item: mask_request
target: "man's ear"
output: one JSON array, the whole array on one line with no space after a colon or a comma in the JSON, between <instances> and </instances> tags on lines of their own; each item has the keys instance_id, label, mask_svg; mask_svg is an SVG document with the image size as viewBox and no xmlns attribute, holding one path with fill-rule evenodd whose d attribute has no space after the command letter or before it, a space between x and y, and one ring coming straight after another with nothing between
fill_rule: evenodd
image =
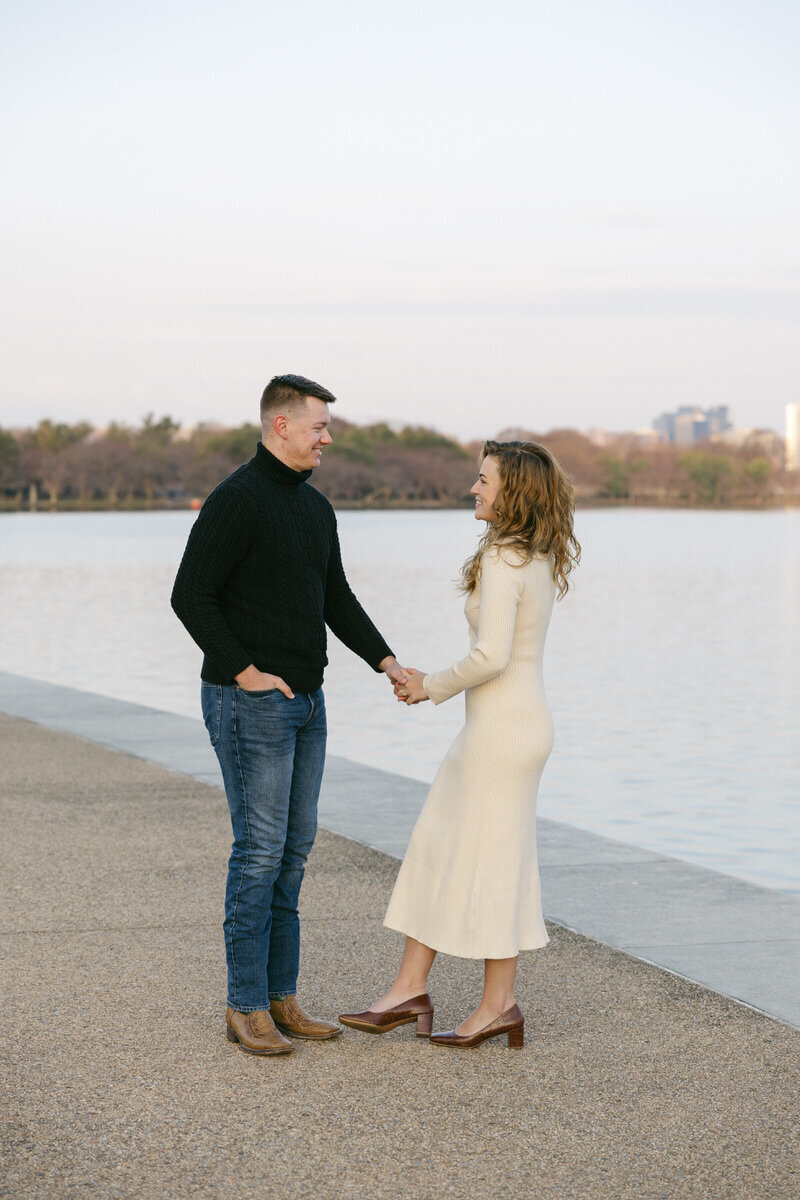
<instances>
[{"instance_id":1,"label":"man's ear","mask_svg":"<svg viewBox=\"0 0 800 1200\"><path fill-rule=\"evenodd\" d=\"M277 436L284 440L288 437L288 417L284 414L278 414L273 418L272 427Z\"/></svg>"}]
</instances>

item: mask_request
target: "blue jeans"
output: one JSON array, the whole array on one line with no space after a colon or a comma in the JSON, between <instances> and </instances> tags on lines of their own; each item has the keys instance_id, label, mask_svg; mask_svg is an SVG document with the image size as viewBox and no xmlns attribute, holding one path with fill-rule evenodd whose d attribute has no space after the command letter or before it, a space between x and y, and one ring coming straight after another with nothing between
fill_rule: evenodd
<instances>
[{"instance_id":1,"label":"blue jeans","mask_svg":"<svg viewBox=\"0 0 800 1200\"><path fill-rule=\"evenodd\" d=\"M202 683L202 715L221 768L232 821L233 843L228 868L224 929L228 971L228 1005L239 1012L267 1011L270 1000L296 994L300 947L298 902L305 864L316 834L318 799L325 759L326 717L322 690L288 699L280 691L248 692L237 687Z\"/></svg>"}]
</instances>

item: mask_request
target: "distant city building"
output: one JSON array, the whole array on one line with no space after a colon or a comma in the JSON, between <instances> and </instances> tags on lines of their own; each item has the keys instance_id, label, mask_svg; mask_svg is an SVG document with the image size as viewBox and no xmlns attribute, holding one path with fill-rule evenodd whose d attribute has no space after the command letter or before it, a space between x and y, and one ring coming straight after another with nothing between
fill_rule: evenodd
<instances>
[{"instance_id":1,"label":"distant city building","mask_svg":"<svg viewBox=\"0 0 800 1200\"><path fill-rule=\"evenodd\" d=\"M785 466L787 470L800 471L800 404L786 404L785 415Z\"/></svg>"},{"instance_id":2,"label":"distant city building","mask_svg":"<svg viewBox=\"0 0 800 1200\"><path fill-rule=\"evenodd\" d=\"M664 435L665 439L671 443L679 445L692 445L724 432L732 428L729 406L720 406L708 409L703 409L697 406L682 406L672 413L664 413L653 421L654 430Z\"/></svg>"}]
</instances>

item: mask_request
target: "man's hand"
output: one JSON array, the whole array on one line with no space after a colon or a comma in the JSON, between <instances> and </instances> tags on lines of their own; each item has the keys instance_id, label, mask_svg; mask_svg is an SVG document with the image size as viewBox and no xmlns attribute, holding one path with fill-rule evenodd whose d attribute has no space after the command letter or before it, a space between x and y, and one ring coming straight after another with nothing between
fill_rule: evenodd
<instances>
[{"instance_id":1,"label":"man's hand","mask_svg":"<svg viewBox=\"0 0 800 1200\"><path fill-rule=\"evenodd\" d=\"M416 704L429 699L423 687L422 682L425 673L410 667L405 669L405 682L401 681L395 684L394 691L399 701L408 705Z\"/></svg>"},{"instance_id":2,"label":"man's hand","mask_svg":"<svg viewBox=\"0 0 800 1200\"><path fill-rule=\"evenodd\" d=\"M260 671L252 664L236 676L235 680L239 687L246 691L259 691L280 690L288 699L294 699L294 694L289 686L281 677Z\"/></svg>"},{"instance_id":3,"label":"man's hand","mask_svg":"<svg viewBox=\"0 0 800 1200\"><path fill-rule=\"evenodd\" d=\"M405 671L393 656L387 656L378 664L380 669L385 673L390 681L394 685L406 683L406 676Z\"/></svg>"}]
</instances>

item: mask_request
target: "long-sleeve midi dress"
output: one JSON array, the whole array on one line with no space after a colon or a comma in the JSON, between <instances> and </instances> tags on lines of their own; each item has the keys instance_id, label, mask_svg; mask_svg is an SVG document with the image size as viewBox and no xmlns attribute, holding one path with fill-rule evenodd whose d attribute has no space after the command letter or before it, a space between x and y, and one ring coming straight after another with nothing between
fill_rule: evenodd
<instances>
[{"instance_id":1,"label":"long-sleeve midi dress","mask_svg":"<svg viewBox=\"0 0 800 1200\"><path fill-rule=\"evenodd\" d=\"M396 881L384 923L439 951L464 958L511 958L521 950L542 947L549 941L542 914L536 843L535 810L540 777L553 745L553 726L544 691L542 667L543 649L555 595L551 558L535 557L523 565L514 551L494 547L484 554L480 579L464 605L470 633L470 653L449 668L424 676L423 688L437 705L464 690L466 722L442 761L414 829Z\"/></svg>"}]
</instances>

